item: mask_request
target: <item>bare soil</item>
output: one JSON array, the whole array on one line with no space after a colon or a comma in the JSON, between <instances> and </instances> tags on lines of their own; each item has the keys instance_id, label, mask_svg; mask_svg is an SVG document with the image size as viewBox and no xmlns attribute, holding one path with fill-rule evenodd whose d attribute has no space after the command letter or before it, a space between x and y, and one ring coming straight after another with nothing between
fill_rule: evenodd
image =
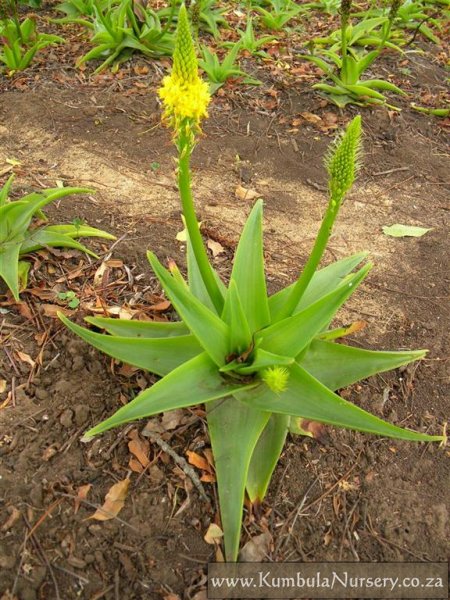
<instances>
[{"instance_id":1,"label":"bare soil","mask_svg":"<svg viewBox=\"0 0 450 600\"><path fill-rule=\"evenodd\" d=\"M55 308L65 308L55 293L72 289L82 301L78 310L67 311L75 320L110 309L129 311L137 318L172 318L146 261L145 249L153 249L161 259L174 258L184 269L184 246L175 236L182 228L174 174L174 154L168 132L162 128L154 91L156 74L132 78L127 86L117 77L94 82L65 73L60 82L45 74L20 86L5 84L0 99L0 173L5 181L13 158L17 193L58 184L89 186L97 192L63 200L48 211L54 222L68 222L79 217L118 236L117 244L91 243L102 258L94 262L74 252L43 252L34 257L29 289L17 307L2 295L0 377L8 382L0 397L0 569L0 593L20 599L205 599L206 564L215 558L214 548L202 540L209 524L219 518L214 483L203 483L210 503L203 502L189 477L159 445L149 444L150 465L141 475L130 468L129 438L145 424L113 431L86 445L80 441L83 432L155 380L150 375L116 364L66 331L55 317ZM341 324L363 319L367 326L349 342L373 349L429 348L428 357L419 364L367 380L341 392L344 397L394 423L424 431L439 433L446 418L448 386L447 350L448 312L448 150L444 126L407 109L396 115L384 109L363 112L365 136L364 164L359 180L343 208L325 263L363 249L369 251L376 267L340 316ZM259 519L247 513L243 542L268 531L272 542L265 548L267 560L447 561L449 547L448 494L449 484L448 451L429 445L412 445L329 428L324 442L290 437ZM231 88L217 98L194 158L195 190L205 239L221 244L222 250L214 260L225 279L230 270L232 253L253 200L235 196L239 185L264 197L267 274L273 292L294 278L305 261L324 211L326 176L321 160L336 128L350 119L309 92L309 84L270 82L277 94L266 96L267 88L242 92ZM209 445L201 407L178 415L174 429L156 419L162 437L181 458L189 450L201 454ZM103 523L89 518L113 484L130 476L131 486L120 517ZM434 228L422 238L395 239L384 235L381 227L395 222ZM430 87L443 80L439 64L426 64ZM92 484L87 499L75 502L81 486ZM422 81L421 61L411 64L415 81ZM105 258L110 261L98 284L98 269ZM270 110L262 101L277 98ZM315 122L301 113L320 117Z\"/></svg>"}]
</instances>

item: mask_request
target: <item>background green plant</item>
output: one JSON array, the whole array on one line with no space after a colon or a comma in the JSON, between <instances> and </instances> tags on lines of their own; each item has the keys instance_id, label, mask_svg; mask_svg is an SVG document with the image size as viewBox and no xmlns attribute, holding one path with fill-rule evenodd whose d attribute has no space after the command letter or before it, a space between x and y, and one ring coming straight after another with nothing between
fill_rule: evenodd
<instances>
[{"instance_id":1,"label":"background green plant","mask_svg":"<svg viewBox=\"0 0 450 600\"><path fill-rule=\"evenodd\" d=\"M101 0L93 0L93 17L92 25L87 21L88 27L92 27L93 35L91 39L94 48L87 53L78 61L78 65L94 59L104 59L94 73L100 72L111 65L115 68L122 62L128 59L136 50L151 58L171 55L174 47L173 34L170 30L172 25L173 10L170 18L163 24L157 12L150 9L141 4L136 4L134 0L122 0L118 5L110 4L105 5Z\"/></svg>"},{"instance_id":2,"label":"background green plant","mask_svg":"<svg viewBox=\"0 0 450 600\"><path fill-rule=\"evenodd\" d=\"M16 0L4 0L0 5L0 61L3 62L10 71L20 71L25 69L29 66L37 52L49 45L57 43L63 43L64 39L55 35L45 34L37 32L36 21L32 18L26 18L21 21L19 17L18 9Z\"/></svg>"},{"instance_id":3,"label":"background green plant","mask_svg":"<svg viewBox=\"0 0 450 600\"><path fill-rule=\"evenodd\" d=\"M198 63L207 76L210 83L210 87L211 93L215 93L229 78L244 78L245 83L249 83L254 85L259 84L259 81L251 77L239 67L237 61L241 46L240 42L236 42L221 61L216 52L204 45L200 46L203 58Z\"/></svg>"},{"instance_id":4,"label":"background green plant","mask_svg":"<svg viewBox=\"0 0 450 600\"><path fill-rule=\"evenodd\" d=\"M402 90L390 82L380 79L362 79L363 74L369 69L386 45L402 51L389 42L391 27L398 9L397 0L392 0L389 16L365 19L354 27L351 22L351 0L341 0L341 27L335 35L322 39L319 43L331 43L330 47L308 55L302 55L302 58L312 62L322 70L330 81L313 85L313 89L317 89L335 104L342 108L349 104L363 106L377 104L387 104L385 96L382 92L388 91L399 94L405 94ZM371 50L365 50L368 45L376 48ZM313 52L316 39L310 45ZM375 36L374 31L378 26L379 30ZM391 108L396 109L391 105L387 105Z\"/></svg>"},{"instance_id":5,"label":"background green plant","mask_svg":"<svg viewBox=\"0 0 450 600\"><path fill-rule=\"evenodd\" d=\"M92 190L72 187L48 189L38 193L31 193L15 201L9 201L9 195L14 176L11 176L0 191L0 278L4 280L16 300L19 300L19 293L20 285L25 288L29 263L20 259L30 253L45 247L63 247L74 248L96 257L94 253L75 239L83 237L99 237L107 239L116 239L112 235L84 224L45 225L46 217L43 212L43 208L54 201L76 193L85 193Z\"/></svg>"}]
</instances>

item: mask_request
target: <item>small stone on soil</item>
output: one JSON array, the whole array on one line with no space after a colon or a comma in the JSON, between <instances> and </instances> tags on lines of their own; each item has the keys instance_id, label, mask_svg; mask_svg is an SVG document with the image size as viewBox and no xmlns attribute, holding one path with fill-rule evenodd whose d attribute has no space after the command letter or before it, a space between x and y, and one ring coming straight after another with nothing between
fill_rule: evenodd
<instances>
[{"instance_id":1,"label":"small stone on soil","mask_svg":"<svg viewBox=\"0 0 450 600\"><path fill-rule=\"evenodd\" d=\"M73 420L73 411L70 409L66 409L61 415L59 420L62 426L66 428L70 428L72 426Z\"/></svg>"},{"instance_id":2,"label":"small stone on soil","mask_svg":"<svg viewBox=\"0 0 450 600\"><path fill-rule=\"evenodd\" d=\"M74 410L75 410L75 423L77 426L81 426L85 424L89 417L89 409L87 406L83 405L77 405Z\"/></svg>"}]
</instances>

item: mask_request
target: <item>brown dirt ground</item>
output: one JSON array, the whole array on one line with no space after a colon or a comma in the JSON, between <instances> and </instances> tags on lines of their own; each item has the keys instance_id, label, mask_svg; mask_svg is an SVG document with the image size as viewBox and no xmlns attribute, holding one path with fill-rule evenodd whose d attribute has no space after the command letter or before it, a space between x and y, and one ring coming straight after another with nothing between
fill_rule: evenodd
<instances>
[{"instance_id":1,"label":"brown dirt ground","mask_svg":"<svg viewBox=\"0 0 450 600\"><path fill-rule=\"evenodd\" d=\"M156 445L150 446L151 467L142 475L129 471L129 428L112 432L87 445L80 443L82 431L112 412L136 390L154 381L149 375L118 366L65 331L54 318L55 291L73 289L82 300L80 309L71 313L79 322L97 306L118 306L154 318L170 318L170 312L158 311L159 291L145 259L145 249L153 249L162 260L172 256L183 266L183 244L174 239L181 226L174 176L173 150L167 133L159 124L159 108L148 89L131 90L113 78L101 88L85 80L65 79L63 84L48 79L31 82L23 92L6 85L0 98L0 169L5 179L10 159L16 159L17 191L54 186L57 182L94 187L96 194L63 200L48 211L59 223L80 217L119 236L111 257L123 261L111 265L97 290L92 279L101 262L90 262L75 253L44 252L34 258L30 288L19 308L2 299L0 377L8 381L0 411L0 529L0 592L13 591L19 600L84 598L159 599L205 599L205 565L214 558L214 549L202 540L209 524L218 516L214 485L204 484L212 505L204 505L184 472ZM430 348L429 356L418 365L379 376L342 391L343 396L397 424L437 433L446 417L448 382L446 335L448 324L448 191L446 187L449 162L444 130L432 120L407 110L396 116L380 110L364 112L365 154L361 178L344 205L325 262L365 249L370 251L376 267L339 317L342 323L361 318L368 324L350 343L372 348ZM267 560L439 561L448 557L448 451L429 445L413 445L330 429L325 443L289 437L260 519L247 515L244 541L267 530L272 535ZM268 278L273 291L292 280L308 254L325 205L323 155L334 128L322 128L324 122L340 125L349 119L310 94L305 84L277 87L276 104L271 110L256 109L264 91L234 92L218 98L195 156L195 189L205 237L222 244L224 251L215 258L217 268L226 276L239 233L252 202L235 197L237 185L256 190L265 199L265 235ZM175 428L161 434L179 456L208 447L202 409L182 413ZM112 484L131 473L131 487L119 520L101 522L86 520L101 503ZM399 222L434 228L421 239L385 237L381 226ZM73 496L85 484L93 485L77 513ZM295 121L305 111L322 116L322 124ZM441 81L442 71L428 67L429 86ZM107 243L92 243L102 257L110 255ZM416 80L421 79L421 61L412 64ZM17 352L27 353L37 364L23 362Z\"/></svg>"}]
</instances>

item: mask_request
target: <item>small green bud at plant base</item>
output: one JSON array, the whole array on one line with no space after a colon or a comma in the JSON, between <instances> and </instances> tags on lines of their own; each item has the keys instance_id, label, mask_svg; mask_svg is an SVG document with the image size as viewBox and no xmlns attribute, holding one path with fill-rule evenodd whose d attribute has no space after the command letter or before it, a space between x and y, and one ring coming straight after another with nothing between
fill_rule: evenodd
<instances>
[{"instance_id":1,"label":"small green bud at plant base","mask_svg":"<svg viewBox=\"0 0 450 600\"><path fill-rule=\"evenodd\" d=\"M328 154L325 163L329 176L329 186L332 198L338 202L342 199L345 194L353 185L359 165L359 159L361 151L361 117L357 116L348 125L345 132L337 137Z\"/></svg>"},{"instance_id":2,"label":"small green bud at plant base","mask_svg":"<svg viewBox=\"0 0 450 600\"><path fill-rule=\"evenodd\" d=\"M261 375L261 378L272 391L278 394L286 390L289 377L289 372L286 368L282 367L271 367L264 370Z\"/></svg>"}]
</instances>

